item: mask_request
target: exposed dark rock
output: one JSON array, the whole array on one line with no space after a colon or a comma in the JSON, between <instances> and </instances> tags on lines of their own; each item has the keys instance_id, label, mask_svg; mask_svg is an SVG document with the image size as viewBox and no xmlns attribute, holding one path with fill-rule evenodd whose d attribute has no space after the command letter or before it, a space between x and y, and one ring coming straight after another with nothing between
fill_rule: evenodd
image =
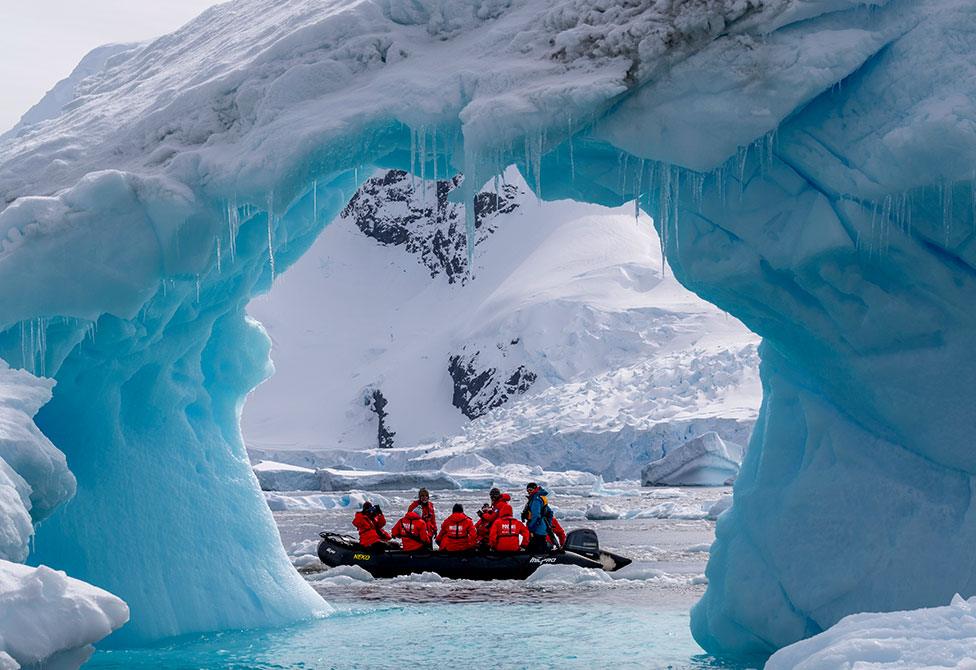
<instances>
[{"instance_id":1,"label":"exposed dark rock","mask_svg":"<svg viewBox=\"0 0 976 670\"><path fill-rule=\"evenodd\" d=\"M385 245L402 246L417 256L434 277L444 272L450 283L465 282L469 277L465 214L464 206L449 200L449 194L461 184L463 177L458 175L449 180L423 182L400 170L392 170L366 180L344 209L341 216L352 220L363 233ZM515 211L519 206L518 199L521 193L515 185L499 185L498 192L480 192L474 197L475 223L475 245L479 244L495 230L494 217Z\"/></svg>"},{"instance_id":2,"label":"exposed dark rock","mask_svg":"<svg viewBox=\"0 0 976 670\"><path fill-rule=\"evenodd\" d=\"M379 389L375 389L366 397L366 403L370 410L376 414L378 419L377 438L377 444L379 448L388 449L394 447L394 438L396 433L390 429L386 422L388 415L386 408L388 401Z\"/></svg>"},{"instance_id":3,"label":"exposed dark rock","mask_svg":"<svg viewBox=\"0 0 976 670\"><path fill-rule=\"evenodd\" d=\"M522 364L510 370L501 370L497 367L478 367L479 351L469 355L452 355L449 360L449 370L454 386L452 403L466 416L473 420L504 404L512 397L526 392L537 379L537 375ZM517 343L517 339L512 342Z\"/></svg>"}]
</instances>

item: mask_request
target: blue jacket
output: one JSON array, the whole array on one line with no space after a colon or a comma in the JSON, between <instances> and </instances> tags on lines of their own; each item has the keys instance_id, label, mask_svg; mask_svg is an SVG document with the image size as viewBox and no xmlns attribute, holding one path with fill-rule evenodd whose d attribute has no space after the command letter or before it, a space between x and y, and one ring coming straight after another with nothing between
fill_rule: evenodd
<instances>
[{"instance_id":1,"label":"blue jacket","mask_svg":"<svg viewBox=\"0 0 976 670\"><path fill-rule=\"evenodd\" d=\"M540 487L533 493L529 499L528 504L530 516L526 524L530 532L536 535L548 535L548 528L542 513L544 506L542 497L548 495L548 492Z\"/></svg>"}]
</instances>

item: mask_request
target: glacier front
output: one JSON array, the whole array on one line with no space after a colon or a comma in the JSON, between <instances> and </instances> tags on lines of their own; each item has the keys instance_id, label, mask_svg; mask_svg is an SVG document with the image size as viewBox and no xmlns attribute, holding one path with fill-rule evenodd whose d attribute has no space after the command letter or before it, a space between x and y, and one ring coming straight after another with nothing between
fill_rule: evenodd
<instances>
[{"instance_id":1,"label":"glacier front","mask_svg":"<svg viewBox=\"0 0 976 670\"><path fill-rule=\"evenodd\" d=\"M123 597L133 613L120 641L139 642L185 632L272 623L309 615L325 607L288 563L244 453L238 426L244 394L270 372L267 337L243 308L306 249L373 168L399 168L422 177L465 173L462 198L514 162L539 196L615 204L631 201L652 215L669 261L680 281L760 333L764 405L709 562L709 591L693 612L693 633L706 650L761 655L822 630L854 611L916 608L976 592L973 546L975 343L974 157L976 153L976 9L961 0L703 0L608 3L598 0L374 0L243 0L215 7L171 36L110 56L59 115L22 127L0 142L0 287L0 356L12 365L57 379L53 399L37 414L37 424L66 457L78 481L78 496L39 527L34 557Z\"/></svg>"}]
</instances>

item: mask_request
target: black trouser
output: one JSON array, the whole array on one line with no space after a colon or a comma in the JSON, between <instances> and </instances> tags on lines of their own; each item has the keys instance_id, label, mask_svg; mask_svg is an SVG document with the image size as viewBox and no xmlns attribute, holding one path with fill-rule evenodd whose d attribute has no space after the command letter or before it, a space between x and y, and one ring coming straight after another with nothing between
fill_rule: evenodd
<instances>
[{"instance_id":1,"label":"black trouser","mask_svg":"<svg viewBox=\"0 0 976 670\"><path fill-rule=\"evenodd\" d=\"M528 553L545 553L549 551L549 546L547 536L532 533L530 536L530 540L527 549Z\"/></svg>"}]
</instances>

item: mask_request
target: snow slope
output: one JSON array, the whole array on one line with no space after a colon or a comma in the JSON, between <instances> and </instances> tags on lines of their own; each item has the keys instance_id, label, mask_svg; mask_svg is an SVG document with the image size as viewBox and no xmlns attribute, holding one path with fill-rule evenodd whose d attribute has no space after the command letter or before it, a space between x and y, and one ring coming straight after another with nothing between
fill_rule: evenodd
<instances>
[{"instance_id":1,"label":"snow slope","mask_svg":"<svg viewBox=\"0 0 976 670\"><path fill-rule=\"evenodd\" d=\"M66 455L78 480L78 496L39 528L36 558L119 593L133 607L127 640L291 620L321 609L321 600L293 573L247 462L238 427L242 397L267 374L268 340L245 316L245 304L300 256L373 167L467 175L463 198L513 162L541 196L616 205L633 200L652 215L677 279L760 334L764 402L735 490L735 504L719 518L706 595L691 618L695 637L712 652L767 654L857 612L917 608L976 591L971 513L976 399L973 161L976 150L976 9L965 0L705 0L617 4L596 0L347 0L242 0L213 8L179 31L117 57L63 113L0 143L0 287L0 358L58 380L53 399L37 414L37 425ZM219 568L229 562L243 567L232 576Z\"/></svg>"},{"instance_id":2,"label":"snow slope","mask_svg":"<svg viewBox=\"0 0 976 670\"><path fill-rule=\"evenodd\" d=\"M451 448L477 450L496 464L529 463L553 470L584 469L615 479L636 477L641 467L667 449L706 430L719 430L726 438L745 442L760 401L754 336L734 320L680 287L669 271L662 272L659 240L646 214L636 219L632 208L608 208L565 201L539 203L516 170L505 173L506 212L479 216L478 243L471 272L464 256L463 205L437 206L437 184L385 173L365 183L353 202L374 198L363 222L348 211L330 226L270 292L247 307L272 337L275 374L249 395L241 423L248 447L271 460L289 459L272 452L377 448L377 417L369 398L378 390L386 401L385 420L395 446L412 447L454 437ZM505 382L521 377L524 387L515 391ZM316 465L330 465L328 453Z\"/></svg>"}]
</instances>

